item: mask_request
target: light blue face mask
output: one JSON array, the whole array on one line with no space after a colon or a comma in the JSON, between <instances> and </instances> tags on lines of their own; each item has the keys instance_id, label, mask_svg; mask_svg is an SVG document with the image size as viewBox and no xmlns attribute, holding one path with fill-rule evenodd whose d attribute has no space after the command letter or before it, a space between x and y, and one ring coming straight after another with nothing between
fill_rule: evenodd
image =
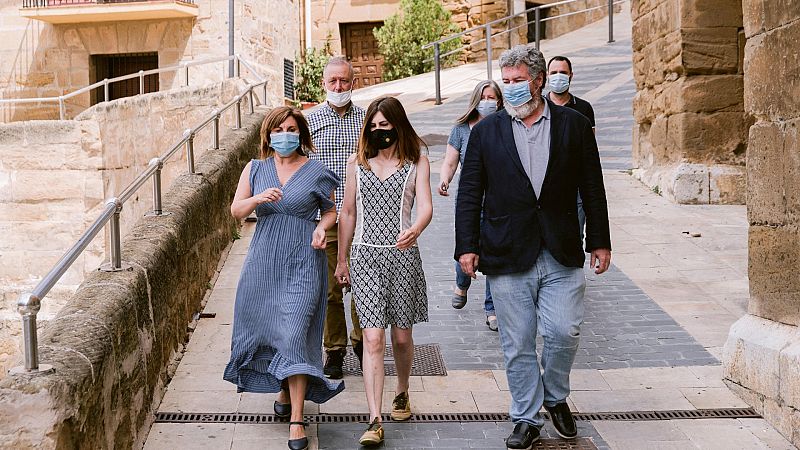
<instances>
[{"instance_id":1,"label":"light blue face mask","mask_svg":"<svg viewBox=\"0 0 800 450\"><path fill-rule=\"evenodd\" d=\"M548 80L549 86L551 91L555 93L560 94L565 92L569 89L570 83L569 76L565 74L559 73L549 75Z\"/></svg>"},{"instance_id":2,"label":"light blue face mask","mask_svg":"<svg viewBox=\"0 0 800 450\"><path fill-rule=\"evenodd\" d=\"M488 99L486 100L481 100L476 108L480 116L485 117L492 114L497 111L497 101Z\"/></svg>"},{"instance_id":3,"label":"light blue face mask","mask_svg":"<svg viewBox=\"0 0 800 450\"><path fill-rule=\"evenodd\" d=\"M503 92L504 100L508 102L511 106L516 107L523 105L532 99L532 95L529 88L530 80L527 81L507 84L503 84Z\"/></svg>"},{"instance_id":4,"label":"light blue face mask","mask_svg":"<svg viewBox=\"0 0 800 450\"><path fill-rule=\"evenodd\" d=\"M300 145L300 140L299 133L289 132L270 133L270 147L274 149L276 153L282 157L287 157L297 150Z\"/></svg>"}]
</instances>

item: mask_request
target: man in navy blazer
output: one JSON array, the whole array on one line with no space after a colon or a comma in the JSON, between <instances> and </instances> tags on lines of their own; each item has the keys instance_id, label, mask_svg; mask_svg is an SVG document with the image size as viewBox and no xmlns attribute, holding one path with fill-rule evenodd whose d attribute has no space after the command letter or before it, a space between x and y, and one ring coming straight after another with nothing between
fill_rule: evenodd
<instances>
[{"instance_id":1,"label":"man in navy blazer","mask_svg":"<svg viewBox=\"0 0 800 450\"><path fill-rule=\"evenodd\" d=\"M482 271L491 283L512 402L509 414L516 427L505 443L509 449L527 449L538 439L543 420L538 411L545 405L558 433L567 440L577 436L577 428L566 401L569 391L569 375L579 342L585 284L583 266L585 261L578 222L576 198L580 191L586 215L586 251L591 253L590 264L598 275L609 268L611 257L607 204L597 144L589 121L578 112L548 102L541 94L546 75L545 59L533 46L519 45L503 53L500 59L505 109L485 118L472 129L460 177L456 211L456 257L466 274L474 277L476 269ZM536 348L537 326L543 340L540 374Z\"/></svg>"}]
</instances>

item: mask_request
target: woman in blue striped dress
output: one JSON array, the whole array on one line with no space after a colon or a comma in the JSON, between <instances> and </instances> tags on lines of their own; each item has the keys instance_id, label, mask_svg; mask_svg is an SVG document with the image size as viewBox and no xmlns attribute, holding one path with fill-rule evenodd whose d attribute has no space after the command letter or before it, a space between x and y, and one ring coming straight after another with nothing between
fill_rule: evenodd
<instances>
[{"instance_id":1,"label":"woman in blue striped dress","mask_svg":"<svg viewBox=\"0 0 800 450\"><path fill-rule=\"evenodd\" d=\"M261 131L261 159L251 161L243 170L231 208L232 216L242 220L255 210L258 220L237 288L230 362L225 369L224 379L236 384L239 392L280 393L274 407L276 415L290 418L289 449L304 449L308 446L303 419L303 400L323 403L344 389L344 382L331 382L324 377L322 367L322 336L327 295L326 231L337 222L333 193L339 182L338 177L319 161L309 159L307 155L313 148L307 122L300 111L289 107L278 107L265 118ZM315 222L318 211L322 213L320 221Z\"/></svg>"}]
</instances>

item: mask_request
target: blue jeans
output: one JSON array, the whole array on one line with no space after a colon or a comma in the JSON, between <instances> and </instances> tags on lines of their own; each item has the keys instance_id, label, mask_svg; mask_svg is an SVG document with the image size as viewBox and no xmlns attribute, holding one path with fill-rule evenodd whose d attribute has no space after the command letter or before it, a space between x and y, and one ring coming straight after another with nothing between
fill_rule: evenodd
<instances>
[{"instance_id":1,"label":"blue jeans","mask_svg":"<svg viewBox=\"0 0 800 450\"><path fill-rule=\"evenodd\" d=\"M471 285L472 279L463 272L458 261L455 262L456 280L456 284L459 289L466 292ZM487 277L486 284L484 306L484 310L487 316L496 314L491 293L489 281Z\"/></svg>"},{"instance_id":2,"label":"blue jeans","mask_svg":"<svg viewBox=\"0 0 800 450\"><path fill-rule=\"evenodd\" d=\"M543 420L539 413L542 405L552 406L565 401L570 392L569 376L578 346L584 310L583 300L586 282L583 269L562 266L543 248L534 266L527 271L513 274L488 276L492 286L499 331L506 369L507 378L512 399L510 415L513 422L526 422L538 427L543 426ZM542 371L540 374L536 348L537 324L544 341L541 358Z\"/></svg>"}]
</instances>

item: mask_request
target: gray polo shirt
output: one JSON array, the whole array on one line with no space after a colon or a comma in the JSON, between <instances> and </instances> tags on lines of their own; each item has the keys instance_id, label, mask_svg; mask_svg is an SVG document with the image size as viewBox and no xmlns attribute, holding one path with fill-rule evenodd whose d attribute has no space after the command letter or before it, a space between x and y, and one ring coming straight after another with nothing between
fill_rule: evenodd
<instances>
[{"instance_id":1,"label":"gray polo shirt","mask_svg":"<svg viewBox=\"0 0 800 450\"><path fill-rule=\"evenodd\" d=\"M551 138L550 131L550 110L547 102L543 97L544 109L540 117L528 128L520 118L512 118L512 126L515 143L522 165L531 182L537 198L539 197L549 161L550 142Z\"/></svg>"}]
</instances>

